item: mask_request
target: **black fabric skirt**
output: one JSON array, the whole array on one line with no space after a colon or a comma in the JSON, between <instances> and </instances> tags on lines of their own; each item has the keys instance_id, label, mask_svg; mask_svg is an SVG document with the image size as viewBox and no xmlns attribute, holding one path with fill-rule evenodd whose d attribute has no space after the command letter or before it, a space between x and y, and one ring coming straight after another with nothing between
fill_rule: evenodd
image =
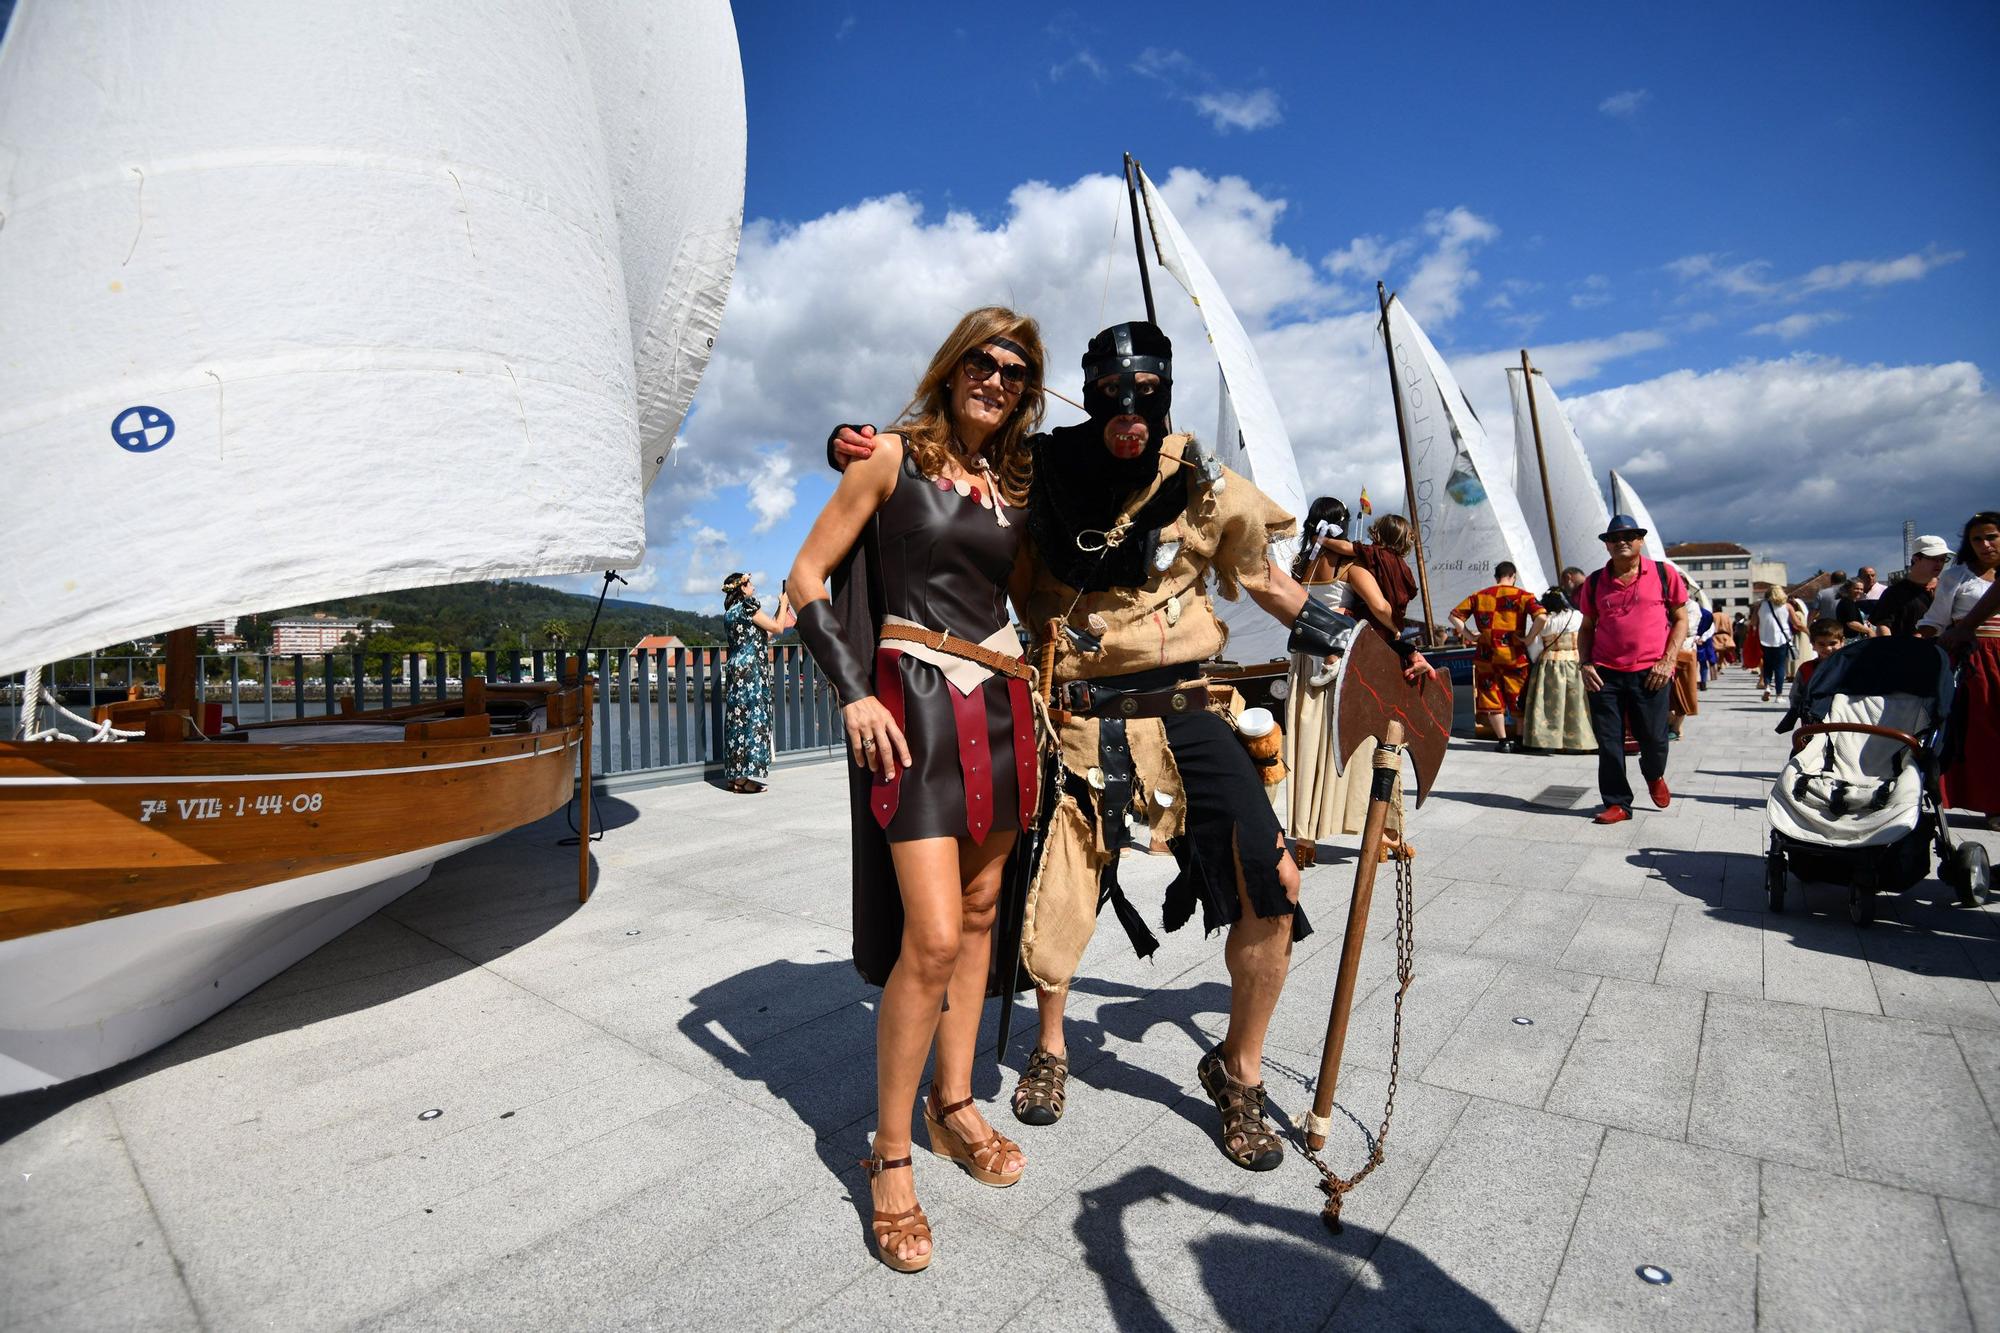
<instances>
[{"instance_id":1,"label":"black fabric skirt","mask_svg":"<svg viewBox=\"0 0 2000 1333\"><path fill-rule=\"evenodd\" d=\"M1304 908L1287 898L1278 870L1284 854L1280 822L1256 767L1231 725L1215 713L1203 711L1164 717L1166 738L1182 780L1186 820L1183 835L1169 844L1180 871L1166 892L1162 925L1168 931L1178 930L1201 908L1204 932L1212 933L1236 922L1242 914L1236 878L1240 861L1244 895L1258 917L1292 917L1292 940L1302 940L1313 932ZM1145 693L1200 676L1192 663L1092 681L1098 685Z\"/></svg>"}]
</instances>

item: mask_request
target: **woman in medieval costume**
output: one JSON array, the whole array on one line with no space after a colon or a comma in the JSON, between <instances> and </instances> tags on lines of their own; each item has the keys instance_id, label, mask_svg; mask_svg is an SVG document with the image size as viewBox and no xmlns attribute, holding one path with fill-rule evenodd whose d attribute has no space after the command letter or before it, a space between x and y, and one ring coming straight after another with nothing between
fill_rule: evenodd
<instances>
[{"instance_id":1,"label":"woman in medieval costume","mask_svg":"<svg viewBox=\"0 0 2000 1333\"><path fill-rule=\"evenodd\" d=\"M847 468L790 571L801 635L839 696L853 760L855 962L865 978L884 987L877 1017L878 1118L869 1158L876 1254L891 1268L908 1273L928 1266L932 1250L929 1224L915 1197L911 1160L912 1117L923 1067L935 1045L936 1063L924 1116L929 1146L988 1186L1009 1187L1025 1170L1020 1147L991 1129L970 1095L974 1049L992 961L992 930L1004 863L1035 808L1036 759L1027 673L1005 603L1020 551L1032 465L1027 441L1042 417L1043 350L1034 320L990 306L967 314L937 351L894 431L881 434L869 460ZM826 585L838 566L837 597L829 601Z\"/></svg>"},{"instance_id":2,"label":"woman in medieval costume","mask_svg":"<svg viewBox=\"0 0 2000 1333\"><path fill-rule=\"evenodd\" d=\"M1288 776L1287 835L1293 840L1292 854L1301 868L1315 864L1317 842L1335 835L1361 833L1369 801L1375 741L1363 743L1336 774L1333 703L1342 660L1294 652L1289 669L1285 724ZM1312 596L1337 613L1361 620L1394 643L1402 606L1393 604L1367 564L1362 563L1346 536L1349 512L1338 498L1321 497L1311 504L1291 571ZM1400 803L1391 805L1390 838L1400 835Z\"/></svg>"},{"instance_id":3,"label":"woman in medieval costume","mask_svg":"<svg viewBox=\"0 0 2000 1333\"><path fill-rule=\"evenodd\" d=\"M1595 753L1596 745L1589 718L1587 691L1582 678L1576 637L1583 618L1559 588L1552 588L1540 599L1545 612L1530 629L1531 649L1536 655L1522 699L1522 748L1540 752Z\"/></svg>"},{"instance_id":4,"label":"woman in medieval costume","mask_svg":"<svg viewBox=\"0 0 2000 1333\"><path fill-rule=\"evenodd\" d=\"M736 571L723 580L726 656L724 666L724 777L730 791L743 795L766 791L772 754L772 681L770 657L771 638L793 624L785 596L781 595L776 617L764 613L749 574Z\"/></svg>"}]
</instances>

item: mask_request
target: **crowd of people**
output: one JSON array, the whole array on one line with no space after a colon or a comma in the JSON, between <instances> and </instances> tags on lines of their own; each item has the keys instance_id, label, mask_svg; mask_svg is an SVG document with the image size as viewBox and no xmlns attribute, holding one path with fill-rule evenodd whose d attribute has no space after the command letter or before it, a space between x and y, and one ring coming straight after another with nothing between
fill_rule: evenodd
<instances>
[{"instance_id":1,"label":"crowd of people","mask_svg":"<svg viewBox=\"0 0 2000 1333\"><path fill-rule=\"evenodd\" d=\"M1361 829L1372 755L1335 756L1330 705L1354 634L1378 634L1419 688L1444 685L1405 624L1414 593L1409 522L1386 514L1357 534L1341 501L1316 500L1301 523L1170 425L1172 345L1152 323L1115 324L1091 339L1082 357L1084 422L1041 431L1047 356L1033 319L991 306L968 313L938 348L893 428L836 426L827 456L841 478L796 559L775 616L764 614L747 577L728 584L731 654L763 671L770 635L794 624L838 698L849 746L855 966L883 994L877 1010L876 1121L866 1166L876 1255L898 1272L927 1267L935 1240L915 1188L912 1124L920 1106L930 1151L996 1189L1022 1180L1029 1153L987 1121L971 1090L983 999L1033 985L1039 1010L1035 1047L1017 1078L1010 1109L1022 1125L1052 1127L1068 1110L1065 1002L1102 906L1109 906L1142 957L1158 944L1118 881L1134 812L1177 861L1161 925L1226 932L1229 1023L1193 1074L1215 1107L1221 1153L1243 1170L1272 1170L1285 1152L1266 1115L1261 1052L1296 942L1310 933L1299 877L1319 839ZM1511 564L1449 613L1454 634L1474 645L1477 713L1501 749L1598 754L1602 824L1631 819L1628 747L1654 805L1668 806L1667 748L1712 674L1740 661L1761 672L1766 700L1783 688L1795 660L1874 633L1936 633L1965 661L1968 697L1983 701L1953 791L1991 813L2000 640L1993 572L2000 559L2000 527L1982 513L1949 568L1943 543L1926 537L1906 579L1880 589L1868 569L1817 617L1776 589L1748 622L1719 619L1673 566L1644 556L1645 530L1626 514L1611 518L1600 569L1565 568L1557 588L1526 590ZM1202 673L1226 642L1209 590L1251 601L1290 630L1284 801L1274 800L1240 707ZM758 790L770 758L756 743L756 683L732 679L731 785ZM1289 568L1269 557L1272 542L1299 533Z\"/></svg>"}]
</instances>

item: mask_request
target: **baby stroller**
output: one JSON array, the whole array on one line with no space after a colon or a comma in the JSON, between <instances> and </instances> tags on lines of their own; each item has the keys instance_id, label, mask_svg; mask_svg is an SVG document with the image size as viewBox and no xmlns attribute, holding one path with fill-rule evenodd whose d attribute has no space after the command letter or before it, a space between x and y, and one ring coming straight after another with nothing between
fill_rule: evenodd
<instances>
[{"instance_id":1,"label":"baby stroller","mask_svg":"<svg viewBox=\"0 0 2000 1333\"><path fill-rule=\"evenodd\" d=\"M1771 829L1766 871L1769 910L1783 911L1788 870L1802 878L1850 886L1850 918L1861 926L1873 921L1875 894L1903 892L1929 875L1934 845L1944 880L1968 907L1990 889L1990 867L1982 845L1953 839L1939 809L1940 749L1952 693L1952 676L1945 653L1928 639L1870 638L1850 644L1819 664L1778 730L1787 733L1800 723L1790 758L1774 785L1766 806Z\"/></svg>"}]
</instances>

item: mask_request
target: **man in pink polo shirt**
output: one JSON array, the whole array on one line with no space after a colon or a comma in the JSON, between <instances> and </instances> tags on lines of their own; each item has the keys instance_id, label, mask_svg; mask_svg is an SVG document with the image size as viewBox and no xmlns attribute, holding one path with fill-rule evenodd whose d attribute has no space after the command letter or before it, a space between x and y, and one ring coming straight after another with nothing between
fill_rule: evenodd
<instances>
[{"instance_id":1,"label":"man in pink polo shirt","mask_svg":"<svg viewBox=\"0 0 2000 1333\"><path fill-rule=\"evenodd\" d=\"M1578 649L1599 758L1599 785L1604 807L1592 822L1609 825L1630 819L1633 795L1625 767L1624 735L1627 724L1639 745L1641 773L1656 807L1667 808L1672 796L1665 780L1668 747L1668 715L1678 646L1687 638L1687 585L1677 569L1645 558L1642 544L1647 532L1630 515L1618 514L1601 536L1610 557L1605 567L1588 576L1576 593L1575 604L1583 618L1578 633Z\"/></svg>"}]
</instances>

